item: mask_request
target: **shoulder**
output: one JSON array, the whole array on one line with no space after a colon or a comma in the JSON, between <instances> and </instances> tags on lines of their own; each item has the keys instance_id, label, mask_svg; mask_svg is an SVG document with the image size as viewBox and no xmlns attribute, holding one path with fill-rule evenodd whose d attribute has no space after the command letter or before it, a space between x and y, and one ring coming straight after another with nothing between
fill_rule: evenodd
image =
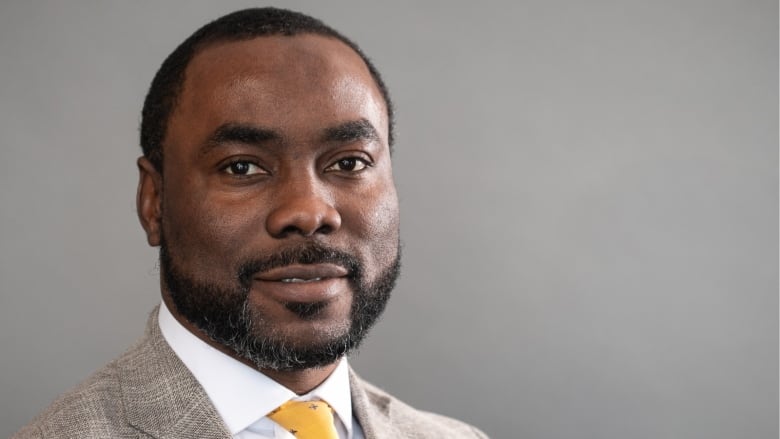
<instances>
[{"instance_id":1,"label":"shoulder","mask_svg":"<svg viewBox=\"0 0 780 439\"><path fill-rule=\"evenodd\" d=\"M123 391L122 376L127 365L138 362L149 348L150 340L146 334L124 353L95 372L84 381L60 396L30 422L15 434L11 439L54 438L75 438L138 437L138 433L130 428L126 421L125 405L122 397Z\"/></svg>"},{"instance_id":2,"label":"shoulder","mask_svg":"<svg viewBox=\"0 0 780 439\"><path fill-rule=\"evenodd\" d=\"M366 421L372 426L368 429L376 427L379 433L386 428L393 428L397 430L392 432L400 437L423 439L446 438L458 439L463 438L475 438L488 439L487 435L476 427L461 421L435 413L419 410L407 404L377 387L355 376L353 382L359 389L357 393L363 393L368 407L367 412L374 418ZM354 395L353 398L357 406L356 410L360 411L360 403Z\"/></svg>"},{"instance_id":3,"label":"shoulder","mask_svg":"<svg viewBox=\"0 0 780 439\"><path fill-rule=\"evenodd\" d=\"M230 437L222 421L201 386L164 340L157 324L157 308L148 319L145 333L138 342L119 357L96 372L84 382L60 397L30 423L14 435L12 439L54 438L128 438L151 437Z\"/></svg>"},{"instance_id":4,"label":"shoulder","mask_svg":"<svg viewBox=\"0 0 780 439\"><path fill-rule=\"evenodd\" d=\"M117 377L117 359L108 364L77 386L59 397L26 426L14 435L11 439L43 438L47 437L66 438L78 438L123 437L122 427L124 424L117 421L123 419L123 409L119 395L121 391Z\"/></svg>"}]
</instances>

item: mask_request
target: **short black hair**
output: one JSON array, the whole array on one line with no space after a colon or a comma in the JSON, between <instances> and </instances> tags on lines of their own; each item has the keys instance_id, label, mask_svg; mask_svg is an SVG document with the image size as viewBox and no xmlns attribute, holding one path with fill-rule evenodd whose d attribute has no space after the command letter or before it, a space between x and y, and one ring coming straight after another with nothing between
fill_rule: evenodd
<instances>
[{"instance_id":1,"label":"short black hair","mask_svg":"<svg viewBox=\"0 0 780 439\"><path fill-rule=\"evenodd\" d=\"M162 172L163 154L163 145L169 120L183 87L186 69L192 59L199 51L212 44L219 42L248 40L256 37L277 35L292 36L303 34L315 34L337 39L349 46L363 59L386 104L388 120L388 142L391 147L394 141L394 120L393 107L387 88L378 71L369 59L355 43L319 20L298 12L270 7L246 9L234 12L217 19L200 28L177 47L164 61L154 77L143 105L140 133L140 141L143 153L158 171Z\"/></svg>"}]
</instances>

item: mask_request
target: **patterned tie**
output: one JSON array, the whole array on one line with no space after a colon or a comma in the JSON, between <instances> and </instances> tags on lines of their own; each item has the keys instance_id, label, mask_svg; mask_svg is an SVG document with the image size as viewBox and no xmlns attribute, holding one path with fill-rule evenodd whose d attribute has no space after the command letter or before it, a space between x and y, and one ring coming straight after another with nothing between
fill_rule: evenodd
<instances>
[{"instance_id":1,"label":"patterned tie","mask_svg":"<svg viewBox=\"0 0 780 439\"><path fill-rule=\"evenodd\" d=\"M298 439L339 439L334 424L334 420L333 409L324 401L288 401L270 413L268 417L280 425L295 436Z\"/></svg>"}]
</instances>

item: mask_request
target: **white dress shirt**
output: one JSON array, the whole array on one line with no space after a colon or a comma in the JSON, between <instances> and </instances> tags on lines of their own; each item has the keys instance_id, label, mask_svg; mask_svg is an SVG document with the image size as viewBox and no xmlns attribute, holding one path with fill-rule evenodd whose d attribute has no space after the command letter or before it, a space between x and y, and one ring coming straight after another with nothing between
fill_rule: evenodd
<instances>
[{"instance_id":1,"label":"white dress shirt","mask_svg":"<svg viewBox=\"0 0 780 439\"><path fill-rule=\"evenodd\" d=\"M163 337L203 388L234 438L239 439L295 439L293 435L266 416L271 411L291 399L299 401L325 400L335 410L335 425L341 439L363 439L364 435L352 412L348 364L346 358L342 359L332 374L319 386L308 393L300 396L256 370L221 352L203 341L183 327L172 315L163 302L159 312L159 326Z\"/></svg>"}]
</instances>

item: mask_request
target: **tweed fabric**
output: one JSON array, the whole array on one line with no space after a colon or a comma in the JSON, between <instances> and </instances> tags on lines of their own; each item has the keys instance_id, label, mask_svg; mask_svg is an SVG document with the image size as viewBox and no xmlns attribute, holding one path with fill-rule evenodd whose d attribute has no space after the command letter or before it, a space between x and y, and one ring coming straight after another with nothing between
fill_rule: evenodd
<instances>
[{"instance_id":1,"label":"tweed fabric","mask_svg":"<svg viewBox=\"0 0 780 439\"><path fill-rule=\"evenodd\" d=\"M52 403L48 408L15 434L12 439L70 438L75 439L135 438L228 439L232 437L202 388L164 340L157 324L157 308L150 317L143 337L125 353L105 366L81 384ZM485 434L471 426L449 418L416 410L362 380L351 371L350 378L354 414L363 429L366 439L433 439L488 438Z\"/></svg>"}]
</instances>

